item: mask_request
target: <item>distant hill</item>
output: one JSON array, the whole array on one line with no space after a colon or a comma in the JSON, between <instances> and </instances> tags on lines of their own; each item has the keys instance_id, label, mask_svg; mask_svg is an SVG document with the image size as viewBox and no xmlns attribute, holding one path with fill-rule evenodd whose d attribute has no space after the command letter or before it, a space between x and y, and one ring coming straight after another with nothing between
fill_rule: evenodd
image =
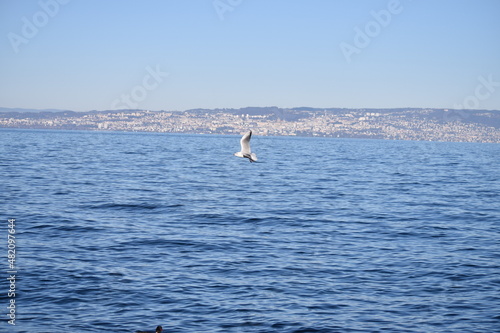
<instances>
[{"instance_id":1,"label":"distant hill","mask_svg":"<svg viewBox=\"0 0 500 333\"><path fill-rule=\"evenodd\" d=\"M127 111L125 112L138 111L143 111L140 109L133 109L111 110L105 110L99 111L95 110L83 111L76 111L64 109L40 109L18 108L12 108L0 107L0 113L11 113L15 112L20 113L44 113L49 112L53 113L62 112L83 112L81 113L90 112L120 112Z\"/></svg>"},{"instance_id":2,"label":"distant hill","mask_svg":"<svg viewBox=\"0 0 500 333\"><path fill-rule=\"evenodd\" d=\"M357 117L387 115L412 119L420 119L428 121L435 121L439 123L448 123L457 121L466 124L480 124L498 129L500 129L500 110L458 110L434 108L359 108L355 109L341 108L318 108L305 106L290 108L281 108L274 106L258 107L207 109L200 108L183 111L174 111L174 113L187 113L201 116L225 113L232 114L244 117L265 117L269 120L280 120L289 122L293 122L305 119L329 115L338 116L344 116L349 115ZM42 109L12 108L0 107L0 113L4 119L6 117L19 118L24 114L28 118L49 117L56 113L69 117L78 117L88 114L115 114L135 112L157 112L159 113L167 111L147 111L140 109L104 110L77 111L57 109Z\"/></svg>"},{"instance_id":3,"label":"distant hill","mask_svg":"<svg viewBox=\"0 0 500 333\"><path fill-rule=\"evenodd\" d=\"M359 114L399 114L406 117L411 116L424 119L432 119L442 123L457 121L464 123L477 123L498 128L500 128L500 110L460 110L428 108L413 108L409 107L405 108L362 108L358 109L338 108L317 108L309 107L279 108L274 105L269 107L248 107L236 109L194 109L184 111L195 114L202 114L218 112L232 113L238 115L260 116L267 115L271 115L271 119L278 119L288 121L295 121L316 115L327 114L332 114L339 115L352 113Z\"/></svg>"},{"instance_id":4,"label":"distant hill","mask_svg":"<svg viewBox=\"0 0 500 333\"><path fill-rule=\"evenodd\" d=\"M75 130L134 131L210 134L240 134L251 128L258 135L279 135L318 136L342 138L360 138L439 141L484 142L500 143L500 110L456 110L421 108L362 109L298 107L292 108L281 108L274 106L257 107L206 109L193 109L184 111L112 110L77 112L68 110L46 109L41 110L16 108L0 108L0 128L52 129Z\"/></svg>"},{"instance_id":5,"label":"distant hill","mask_svg":"<svg viewBox=\"0 0 500 333\"><path fill-rule=\"evenodd\" d=\"M232 108L214 109L202 109L204 108L193 109L177 112L186 112L196 114L201 114L223 112L237 115L262 116L270 116L270 119L276 119L288 121L295 121L313 116L319 114L332 114L365 113L396 114L400 113L406 115L413 112L416 117L424 117L428 119L434 119L441 122L448 122L457 120L466 123L478 123L497 128L500 128L500 110L459 110L416 108L361 108L357 109L339 108L317 108L304 106L291 108L281 108L274 106L267 107L247 107L236 109ZM0 113L9 114L27 113L32 114L59 113L74 114L97 113L108 113L137 112L145 110L139 109L103 110L77 111L58 109L42 109L12 108L0 107ZM155 112L165 112L162 110Z\"/></svg>"},{"instance_id":6,"label":"distant hill","mask_svg":"<svg viewBox=\"0 0 500 333\"><path fill-rule=\"evenodd\" d=\"M3 113L19 112L22 113L31 113L50 112L67 112L72 110L54 109L37 109L17 108L12 108L0 107L0 112Z\"/></svg>"}]
</instances>

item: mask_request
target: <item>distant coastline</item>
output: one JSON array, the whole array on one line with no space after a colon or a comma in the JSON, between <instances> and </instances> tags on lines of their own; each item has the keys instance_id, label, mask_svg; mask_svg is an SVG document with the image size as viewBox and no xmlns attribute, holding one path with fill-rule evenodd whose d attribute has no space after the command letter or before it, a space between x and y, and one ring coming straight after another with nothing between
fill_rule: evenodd
<instances>
[{"instance_id":1,"label":"distant coastline","mask_svg":"<svg viewBox=\"0 0 500 333\"><path fill-rule=\"evenodd\" d=\"M500 143L500 110L460 110L409 108L385 109L358 109L301 107L288 109L275 107L247 107L238 109L197 109L181 111L117 110L76 112L69 110L48 110L0 108L0 128L52 129L63 130L120 131L212 134L239 134L250 128L257 135L290 136L302 136L402 140Z\"/></svg>"}]
</instances>

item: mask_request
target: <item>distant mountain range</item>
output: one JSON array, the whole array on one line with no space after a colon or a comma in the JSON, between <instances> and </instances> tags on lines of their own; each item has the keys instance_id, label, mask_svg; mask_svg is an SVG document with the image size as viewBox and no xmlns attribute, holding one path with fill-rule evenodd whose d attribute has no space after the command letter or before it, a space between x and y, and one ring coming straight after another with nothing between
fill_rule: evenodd
<instances>
[{"instance_id":1,"label":"distant mountain range","mask_svg":"<svg viewBox=\"0 0 500 333\"><path fill-rule=\"evenodd\" d=\"M349 109L345 108L320 108L306 107L282 108L272 106L268 107L246 107L242 108L194 109L183 111L157 111L134 109L75 112L71 110L47 109L0 108L0 128L51 129L112 131L146 131L155 132L213 134L238 134L252 128L257 135L282 135L315 136L409 140L488 142L500 143L500 110L459 110L428 108L390 108L386 109L372 108Z\"/></svg>"},{"instance_id":2,"label":"distant mountain range","mask_svg":"<svg viewBox=\"0 0 500 333\"><path fill-rule=\"evenodd\" d=\"M24 113L31 113L50 112L66 112L71 110L50 109L36 109L16 108L12 108L0 107L0 112L3 113L17 112Z\"/></svg>"},{"instance_id":3,"label":"distant mountain range","mask_svg":"<svg viewBox=\"0 0 500 333\"><path fill-rule=\"evenodd\" d=\"M359 113L359 112L383 114L413 113L418 116L430 119L435 119L449 122L455 120L468 123L478 123L497 128L500 128L500 110L459 110L436 108L413 108L409 107L403 108L317 108L304 106L291 108L282 108L271 106L269 107L258 107L230 108L208 109L200 108L181 111L168 111L171 112L185 112L195 114L201 114L223 112L238 115L262 116L267 115L273 115L278 119L289 121L297 121L297 120L310 117L311 115L324 113L329 114L345 114L353 112ZM138 112L145 111L142 109L99 110L81 111L76 111L60 109L42 109L12 108L0 107L0 113L67 113L75 113L79 115L87 113L109 113ZM163 110L158 110L152 112L166 112Z\"/></svg>"},{"instance_id":4,"label":"distant mountain range","mask_svg":"<svg viewBox=\"0 0 500 333\"><path fill-rule=\"evenodd\" d=\"M81 112L79 111L75 111L63 109L38 109L18 108L12 108L0 107L0 113L9 113L13 112L26 113L35 113L52 112L50 113L59 112ZM140 111L138 110L111 110L113 111ZM94 110L90 111L80 111L83 112L101 112L103 111L99 111ZM103 112L111 111L107 110Z\"/></svg>"},{"instance_id":5,"label":"distant mountain range","mask_svg":"<svg viewBox=\"0 0 500 333\"><path fill-rule=\"evenodd\" d=\"M320 108L306 107L280 108L274 107L248 107L236 109L195 109L187 110L184 112L196 113L225 112L240 115L247 114L253 116L274 114L279 119L293 121L311 116L317 114L337 114L335 115L354 113L379 114L400 114L404 115L410 113L416 116L429 119L441 120L447 122L458 120L463 122L480 123L495 127L500 129L500 110L459 110L436 108L356 108Z\"/></svg>"}]
</instances>

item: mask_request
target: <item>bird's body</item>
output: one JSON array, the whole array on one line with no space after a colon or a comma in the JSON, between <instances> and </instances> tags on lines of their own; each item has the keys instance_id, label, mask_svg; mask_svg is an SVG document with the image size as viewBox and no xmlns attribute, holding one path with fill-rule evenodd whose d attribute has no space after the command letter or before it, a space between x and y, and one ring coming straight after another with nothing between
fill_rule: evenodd
<instances>
[{"instance_id":1,"label":"bird's body","mask_svg":"<svg viewBox=\"0 0 500 333\"><path fill-rule=\"evenodd\" d=\"M252 136L252 131L250 131L243 135L243 136L240 141L241 147L241 151L234 154L235 156L243 158L248 158L250 162L254 162L258 160L256 154L251 152L250 144L251 134Z\"/></svg>"}]
</instances>

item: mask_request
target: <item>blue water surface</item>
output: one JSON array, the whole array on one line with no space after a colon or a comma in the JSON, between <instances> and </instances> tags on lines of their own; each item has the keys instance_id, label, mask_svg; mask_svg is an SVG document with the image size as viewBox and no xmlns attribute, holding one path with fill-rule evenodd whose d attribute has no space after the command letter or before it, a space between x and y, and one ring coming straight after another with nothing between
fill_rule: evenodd
<instances>
[{"instance_id":1,"label":"blue water surface","mask_svg":"<svg viewBox=\"0 0 500 333\"><path fill-rule=\"evenodd\" d=\"M231 155L239 150L239 136L192 135L0 129L0 237L3 256L0 291L0 332L131 332L163 326L166 332L461 332L500 332L500 144L453 143L253 136L252 146L260 161L256 164ZM8 325L7 218L16 218L16 326Z\"/></svg>"}]
</instances>

